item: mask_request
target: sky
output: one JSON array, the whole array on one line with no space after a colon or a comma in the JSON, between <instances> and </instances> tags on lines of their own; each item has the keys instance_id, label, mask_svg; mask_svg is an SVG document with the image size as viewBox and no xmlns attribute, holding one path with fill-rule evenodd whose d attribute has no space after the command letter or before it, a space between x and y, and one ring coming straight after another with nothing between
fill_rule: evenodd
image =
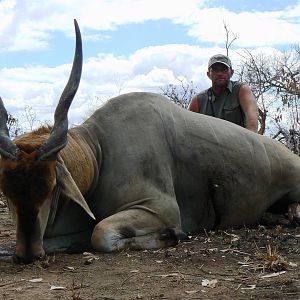
<instances>
[{"instance_id":1,"label":"sky","mask_svg":"<svg viewBox=\"0 0 300 300\"><path fill-rule=\"evenodd\" d=\"M0 0L0 95L8 112L19 119L20 124L27 129L33 126L26 119L26 111L35 115L34 127L46 122L52 124L55 107L69 76L74 53L75 39L73 19L77 20L82 34L84 62L80 86L69 111L69 121L71 125L82 123L96 107L103 105L109 98L132 91L148 91L161 93L161 88L169 84L179 84L179 80L193 81L198 90L209 87L210 83L206 75L208 58L217 53L226 54L225 45L226 38L224 23L230 31L231 37L237 37L230 49L229 55L233 62L234 69L238 68L241 52L246 49L255 53L272 53L276 51L283 51L293 44L300 42L300 1L292 0L230 0L99 0Z\"/></svg>"}]
</instances>

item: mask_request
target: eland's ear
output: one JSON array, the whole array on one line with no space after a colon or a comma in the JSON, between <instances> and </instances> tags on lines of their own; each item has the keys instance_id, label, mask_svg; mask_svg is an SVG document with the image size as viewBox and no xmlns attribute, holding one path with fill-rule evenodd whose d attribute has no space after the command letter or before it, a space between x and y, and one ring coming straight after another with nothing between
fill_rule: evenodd
<instances>
[{"instance_id":1,"label":"eland's ear","mask_svg":"<svg viewBox=\"0 0 300 300\"><path fill-rule=\"evenodd\" d=\"M61 193L66 197L80 205L88 214L91 217L95 220L95 216L94 216L87 203L76 184L72 177L60 156L57 161L56 174L57 172L57 184L60 185L61 189Z\"/></svg>"}]
</instances>

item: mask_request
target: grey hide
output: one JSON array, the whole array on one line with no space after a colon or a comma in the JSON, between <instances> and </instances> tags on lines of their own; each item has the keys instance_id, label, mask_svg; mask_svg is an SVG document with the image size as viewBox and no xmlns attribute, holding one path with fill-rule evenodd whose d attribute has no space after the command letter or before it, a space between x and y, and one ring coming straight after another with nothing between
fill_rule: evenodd
<instances>
[{"instance_id":1,"label":"grey hide","mask_svg":"<svg viewBox=\"0 0 300 300\"><path fill-rule=\"evenodd\" d=\"M80 126L71 129L71 131L82 135L90 146L96 160L96 175L92 188L85 197L90 208L96 219L96 223L77 205L70 201L70 207L58 210L51 228L47 228L45 244L49 249L56 248L55 239L58 235L66 235L71 239L72 234L81 234L80 240L89 240L94 226L100 221L118 212L135 209L153 214L164 224L164 228L174 228L189 233L198 233L204 229L237 227L254 224L268 208L280 200L287 206L290 202L300 202L300 159L278 142L222 120L188 111L179 107L160 95L149 93L130 93L111 99ZM83 229L89 230L84 234Z\"/></svg>"}]
</instances>

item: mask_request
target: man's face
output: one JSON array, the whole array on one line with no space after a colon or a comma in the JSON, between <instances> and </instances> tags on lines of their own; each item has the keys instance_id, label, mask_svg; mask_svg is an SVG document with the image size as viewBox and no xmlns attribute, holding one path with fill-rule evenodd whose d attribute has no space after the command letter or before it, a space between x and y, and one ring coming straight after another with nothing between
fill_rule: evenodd
<instances>
[{"instance_id":1,"label":"man's face","mask_svg":"<svg viewBox=\"0 0 300 300\"><path fill-rule=\"evenodd\" d=\"M211 79L213 87L214 86L221 87L225 87L228 85L229 81L232 76L234 71L230 68L229 68L225 65L221 63L214 63L209 69L207 73L207 76Z\"/></svg>"}]
</instances>

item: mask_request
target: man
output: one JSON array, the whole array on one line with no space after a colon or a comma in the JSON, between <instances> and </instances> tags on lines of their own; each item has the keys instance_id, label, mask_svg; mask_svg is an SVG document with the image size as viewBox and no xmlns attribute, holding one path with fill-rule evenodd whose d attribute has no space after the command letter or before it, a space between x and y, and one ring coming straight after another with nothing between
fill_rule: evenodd
<instances>
[{"instance_id":1,"label":"man","mask_svg":"<svg viewBox=\"0 0 300 300\"><path fill-rule=\"evenodd\" d=\"M189 106L189 110L195 112L204 114L223 119L244 127L254 132L257 132L258 120L258 110L255 98L249 86L246 84L239 82L230 80L234 72L231 61L226 55L218 54L211 57L208 63L208 68L207 75L212 82L212 87L199 93L199 94L193 97Z\"/></svg>"}]
</instances>

